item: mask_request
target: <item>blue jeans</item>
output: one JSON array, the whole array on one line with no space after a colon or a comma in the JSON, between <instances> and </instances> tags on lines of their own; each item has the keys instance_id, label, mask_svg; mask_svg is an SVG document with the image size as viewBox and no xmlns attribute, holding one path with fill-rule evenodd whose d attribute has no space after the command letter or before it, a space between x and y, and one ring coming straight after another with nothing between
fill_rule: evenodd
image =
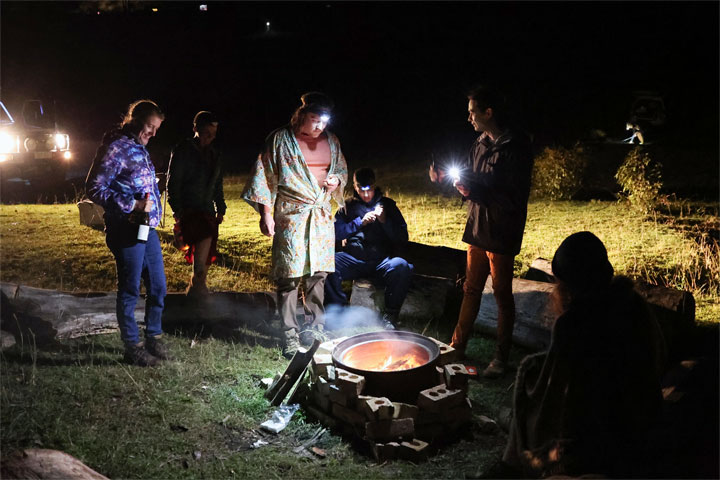
<instances>
[{"instance_id":1,"label":"blue jeans","mask_svg":"<svg viewBox=\"0 0 720 480\"><path fill-rule=\"evenodd\" d=\"M392 313L399 313L410 286L413 265L399 257L388 257L382 260L368 261L362 261L344 252L336 252L335 257L335 272L328 275L325 284L325 303L345 305L348 303L347 295L342 291L341 282L345 280L353 280L359 278L373 278L380 279L385 288L385 311Z\"/></svg>"},{"instance_id":2,"label":"blue jeans","mask_svg":"<svg viewBox=\"0 0 720 480\"><path fill-rule=\"evenodd\" d=\"M162 334L161 322L166 292L166 279L160 242L155 229L150 229L147 242L134 241L133 232L136 232L137 226L123 223L108 223L106 227L106 242L115 257L118 277L118 287L116 308L118 324L123 342L128 346L139 344L139 331L134 312L140 293L140 283L142 278L146 289L145 316L145 337L154 337Z\"/></svg>"}]
</instances>

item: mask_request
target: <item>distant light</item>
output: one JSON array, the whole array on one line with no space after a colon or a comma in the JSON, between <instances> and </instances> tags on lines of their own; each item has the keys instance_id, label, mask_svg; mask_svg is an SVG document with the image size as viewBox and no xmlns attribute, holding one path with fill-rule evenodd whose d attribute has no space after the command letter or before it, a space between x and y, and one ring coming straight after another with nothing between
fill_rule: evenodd
<instances>
[{"instance_id":1,"label":"distant light","mask_svg":"<svg viewBox=\"0 0 720 480\"><path fill-rule=\"evenodd\" d=\"M326 123L330 120L330 116L326 114L324 114L320 116L320 120L324 123Z\"/></svg>"},{"instance_id":2,"label":"distant light","mask_svg":"<svg viewBox=\"0 0 720 480\"><path fill-rule=\"evenodd\" d=\"M63 158L66 160L70 160L72 156L71 152L69 151L65 151L63 154Z\"/></svg>"},{"instance_id":3,"label":"distant light","mask_svg":"<svg viewBox=\"0 0 720 480\"><path fill-rule=\"evenodd\" d=\"M269 28L271 24L270 24L269 20L267 23L266 21L266 27L268 27Z\"/></svg>"},{"instance_id":4,"label":"distant light","mask_svg":"<svg viewBox=\"0 0 720 480\"><path fill-rule=\"evenodd\" d=\"M152 12L158 12L158 8L152 8L152 10L151 8Z\"/></svg>"},{"instance_id":5,"label":"distant light","mask_svg":"<svg viewBox=\"0 0 720 480\"><path fill-rule=\"evenodd\" d=\"M98 14L96 15L100 15L100 11L95 12Z\"/></svg>"},{"instance_id":6,"label":"distant light","mask_svg":"<svg viewBox=\"0 0 720 480\"><path fill-rule=\"evenodd\" d=\"M208 6L206 4L203 4L199 5L199 10L202 11L206 11L208 10Z\"/></svg>"}]
</instances>

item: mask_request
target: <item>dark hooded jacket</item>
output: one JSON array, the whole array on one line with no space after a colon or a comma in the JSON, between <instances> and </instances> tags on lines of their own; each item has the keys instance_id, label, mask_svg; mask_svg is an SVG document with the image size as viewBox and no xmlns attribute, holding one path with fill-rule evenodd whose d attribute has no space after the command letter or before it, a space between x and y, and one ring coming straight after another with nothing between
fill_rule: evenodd
<instances>
[{"instance_id":1,"label":"dark hooded jacket","mask_svg":"<svg viewBox=\"0 0 720 480\"><path fill-rule=\"evenodd\" d=\"M487 134L480 135L471 149L465 173L461 175L461 182L469 188L468 218L462 241L497 254L517 255L520 251L527 214L527 207L533 163L533 158L530 140L526 135L518 131L508 130L493 143Z\"/></svg>"},{"instance_id":2,"label":"dark hooded jacket","mask_svg":"<svg viewBox=\"0 0 720 480\"><path fill-rule=\"evenodd\" d=\"M375 195L370 202L366 203L355 193L352 199L348 200L344 209L338 211L334 220L336 243L347 239L346 246L341 250L360 260L367 261L380 261L388 257L397 256L408 241L407 225L395 202L391 199L383 196L380 189L376 188ZM382 205L386 216L385 224L377 221L362 227L362 219L365 214L375 209L377 205Z\"/></svg>"}]
</instances>

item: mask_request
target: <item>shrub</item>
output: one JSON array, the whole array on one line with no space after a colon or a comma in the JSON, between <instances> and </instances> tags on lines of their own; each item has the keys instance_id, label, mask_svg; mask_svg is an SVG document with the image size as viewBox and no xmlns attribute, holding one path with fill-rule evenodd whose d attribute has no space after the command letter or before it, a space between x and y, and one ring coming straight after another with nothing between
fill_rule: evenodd
<instances>
[{"instance_id":1,"label":"shrub","mask_svg":"<svg viewBox=\"0 0 720 480\"><path fill-rule=\"evenodd\" d=\"M532 194L538 198L549 198L554 200L569 199L580 190L587 165L587 160L581 145L577 143L573 148L569 149L562 147L547 147L535 158L532 180Z\"/></svg>"},{"instance_id":2,"label":"shrub","mask_svg":"<svg viewBox=\"0 0 720 480\"><path fill-rule=\"evenodd\" d=\"M639 146L630 151L616 173L615 177L629 201L632 208L647 213L653 211L658 202L659 192L662 186L661 175L661 164L653 161L649 154L643 152Z\"/></svg>"}]
</instances>

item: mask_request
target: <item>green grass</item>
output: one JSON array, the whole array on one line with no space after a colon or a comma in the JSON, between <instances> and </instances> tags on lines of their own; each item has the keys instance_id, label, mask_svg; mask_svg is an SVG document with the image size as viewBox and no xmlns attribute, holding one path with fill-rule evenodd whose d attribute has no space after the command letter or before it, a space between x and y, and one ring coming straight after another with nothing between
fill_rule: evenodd
<instances>
[{"instance_id":1,"label":"green grass","mask_svg":"<svg viewBox=\"0 0 720 480\"><path fill-rule=\"evenodd\" d=\"M289 426L277 436L260 434L257 429L271 411L258 382L286 367L279 349L182 335L168 336L177 360L151 370L121 364L121 344L117 333L64 341L54 348L38 350L28 338L0 355L0 421L2 453L26 447L52 448L68 452L111 478L462 478L499 457L506 437L482 433L476 429L420 466L402 460L380 467L338 436L326 433L317 445L327 451L326 458L299 456L292 451L319 428L299 411ZM604 241L616 272L691 291L697 300L697 321L717 323L720 316L717 244L702 234L704 226L717 227L717 206L676 201L660 216L642 217L616 202L532 202L529 206L528 221L522 250L516 261L516 275L522 275L537 256L550 259L560 242L571 232L590 229ZM48 205L0 205L0 281L68 291L115 290L115 266L102 232L79 225L77 208L71 204ZM256 213L239 198L245 178L226 178L227 216L220 228L220 262L210 269L209 284L213 290L266 291L274 289L268 276L270 240L260 235ZM464 249L461 238L466 212L453 193L439 194L417 171L381 169L378 178L406 216L412 241ZM496 382L472 382L469 393L476 415L495 417L501 407L510 405L512 377ZM160 230L169 291L183 291L192 269L171 243L171 224ZM477 337L471 341L468 354L482 367L492 356L494 340ZM452 323L432 322L425 334L448 341ZM510 362L516 366L526 351L514 349ZM255 450L249 446L260 438L271 443ZM409 323L410 330L420 331L427 326Z\"/></svg>"}]
</instances>

